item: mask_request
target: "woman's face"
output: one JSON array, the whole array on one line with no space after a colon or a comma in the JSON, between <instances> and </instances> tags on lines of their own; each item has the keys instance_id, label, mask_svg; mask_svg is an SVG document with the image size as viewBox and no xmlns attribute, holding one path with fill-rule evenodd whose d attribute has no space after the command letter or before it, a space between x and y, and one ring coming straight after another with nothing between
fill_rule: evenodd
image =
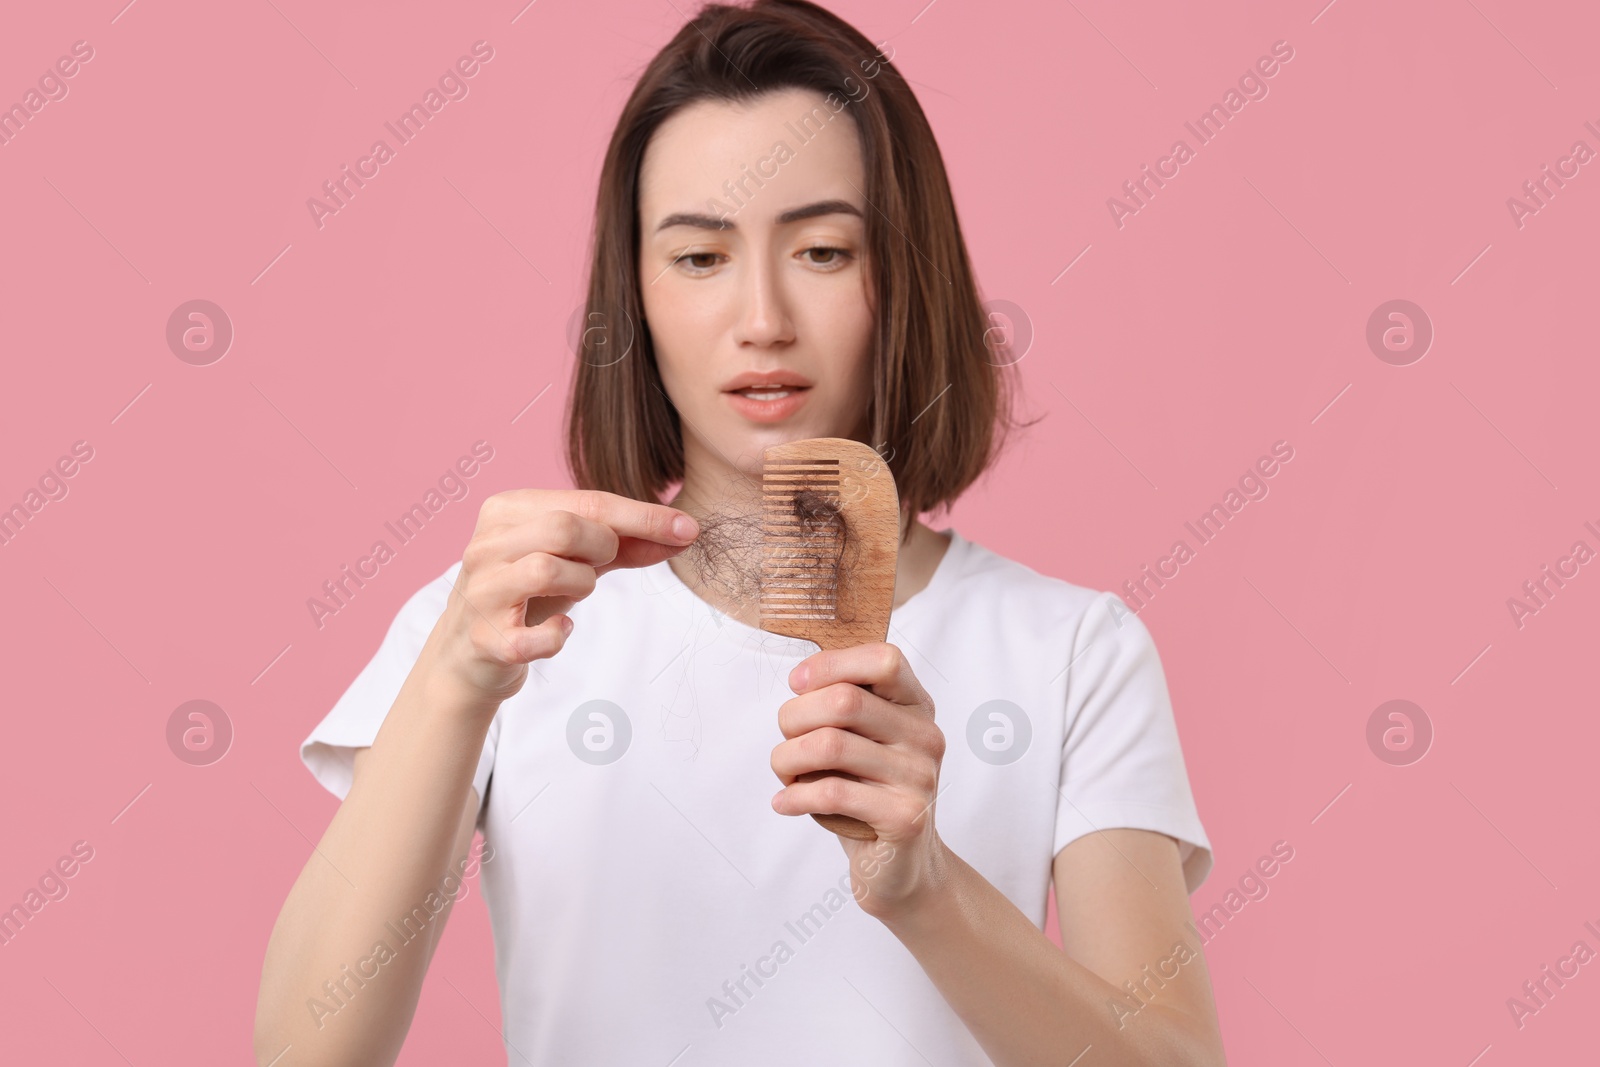
<instances>
[{"instance_id":1,"label":"woman's face","mask_svg":"<svg viewBox=\"0 0 1600 1067\"><path fill-rule=\"evenodd\" d=\"M647 147L639 180L640 276L644 312L665 390L681 418L687 483L721 469L759 476L763 447L807 437L862 437L870 398L874 316L866 264L864 174L853 119L810 90L782 90L741 105L701 100L662 123Z\"/></svg>"}]
</instances>

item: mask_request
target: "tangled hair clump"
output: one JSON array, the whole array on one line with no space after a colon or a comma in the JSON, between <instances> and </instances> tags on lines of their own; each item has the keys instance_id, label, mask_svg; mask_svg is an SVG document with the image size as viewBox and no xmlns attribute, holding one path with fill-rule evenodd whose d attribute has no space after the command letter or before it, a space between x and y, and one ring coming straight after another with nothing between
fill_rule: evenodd
<instances>
[{"instance_id":1,"label":"tangled hair clump","mask_svg":"<svg viewBox=\"0 0 1600 1067\"><path fill-rule=\"evenodd\" d=\"M834 614L839 586L859 560L860 547L834 494L804 488L793 494L794 535L805 540L806 551L793 554L786 562L768 568L764 553L765 533L763 517L728 508L709 514L696 514L701 533L679 556L688 564L699 583L736 603L753 603L761 598L764 572L773 581L792 582L795 594L803 593L810 607L819 613Z\"/></svg>"}]
</instances>

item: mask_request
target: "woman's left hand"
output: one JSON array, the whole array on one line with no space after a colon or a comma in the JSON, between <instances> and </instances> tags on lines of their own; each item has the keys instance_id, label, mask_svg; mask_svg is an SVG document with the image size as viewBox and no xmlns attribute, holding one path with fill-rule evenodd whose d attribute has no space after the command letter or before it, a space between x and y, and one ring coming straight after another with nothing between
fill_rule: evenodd
<instances>
[{"instance_id":1,"label":"woman's left hand","mask_svg":"<svg viewBox=\"0 0 1600 1067\"><path fill-rule=\"evenodd\" d=\"M817 652L795 666L788 684L797 695L780 706L779 727L786 739L774 748L770 765L785 787L772 798L773 809L784 816L835 813L852 816L872 826L879 837L875 842L839 837L849 860L854 896L864 911L887 920L939 888L945 875L945 853L933 822L945 737L934 721L934 704L897 646L882 642ZM858 782L836 775L801 783L797 776L816 770L840 770L856 776Z\"/></svg>"}]
</instances>

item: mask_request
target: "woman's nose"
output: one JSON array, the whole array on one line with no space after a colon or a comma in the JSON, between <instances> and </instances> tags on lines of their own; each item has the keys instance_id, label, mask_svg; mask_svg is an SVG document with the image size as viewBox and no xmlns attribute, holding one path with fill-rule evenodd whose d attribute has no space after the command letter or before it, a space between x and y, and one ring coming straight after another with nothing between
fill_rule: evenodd
<instances>
[{"instance_id":1,"label":"woman's nose","mask_svg":"<svg viewBox=\"0 0 1600 1067\"><path fill-rule=\"evenodd\" d=\"M788 309L779 269L765 262L747 261L750 265L740 282L740 308L736 340L741 343L764 346L793 340L793 326Z\"/></svg>"}]
</instances>

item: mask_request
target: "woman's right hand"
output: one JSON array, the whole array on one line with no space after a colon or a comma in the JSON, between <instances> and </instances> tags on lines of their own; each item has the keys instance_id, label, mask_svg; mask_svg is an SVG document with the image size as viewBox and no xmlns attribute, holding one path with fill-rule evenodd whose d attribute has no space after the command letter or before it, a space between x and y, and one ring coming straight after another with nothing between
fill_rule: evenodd
<instances>
[{"instance_id":1,"label":"woman's right hand","mask_svg":"<svg viewBox=\"0 0 1600 1067\"><path fill-rule=\"evenodd\" d=\"M529 661L551 657L563 647L572 625L565 612L593 591L598 577L616 568L650 566L679 553L699 535L698 523L683 510L596 490L516 489L492 495L484 502L446 608L429 638L447 671L474 696L493 706L515 694L526 681Z\"/></svg>"}]
</instances>

